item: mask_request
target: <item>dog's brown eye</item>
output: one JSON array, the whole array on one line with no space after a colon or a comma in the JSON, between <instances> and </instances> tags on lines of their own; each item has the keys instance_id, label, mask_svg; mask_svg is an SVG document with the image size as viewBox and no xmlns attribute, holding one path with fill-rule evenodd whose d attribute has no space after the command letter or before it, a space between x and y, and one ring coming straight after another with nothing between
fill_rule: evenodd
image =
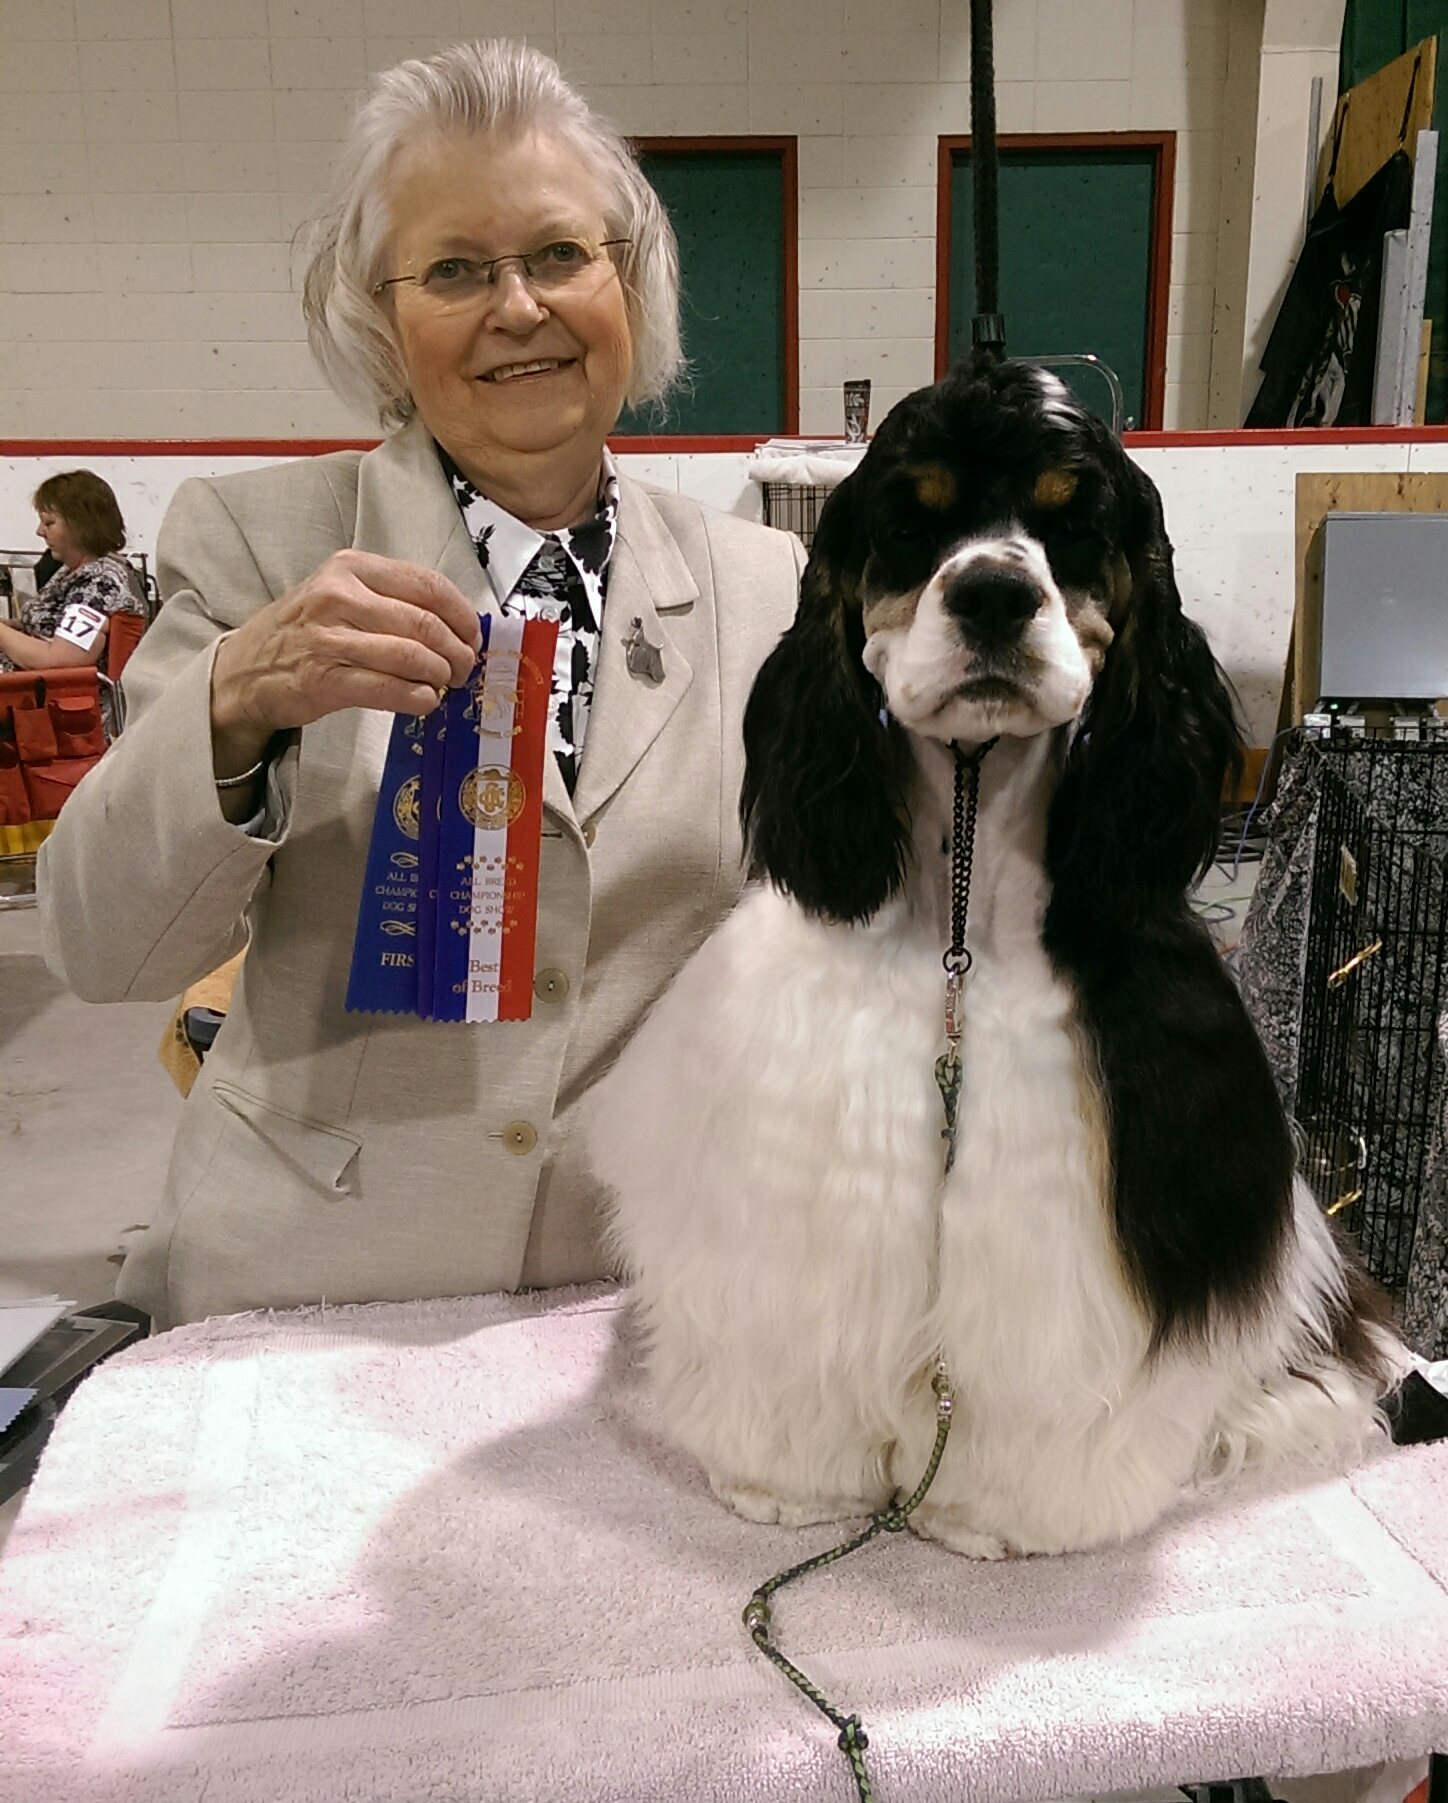
<instances>
[{"instance_id":1,"label":"dog's brown eye","mask_svg":"<svg viewBox=\"0 0 1448 1803\"><path fill-rule=\"evenodd\" d=\"M872 550L874 554L896 562L917 552L925 542L922 534L908 522L895 520L883 524L872 533Z\"/></svg>"},{"instance_id":2,"label":"dog's brown eye","mask_svg":"<svg viewBox=\"0 0 1448 1803\"><path fill-rule=\"evenodd\" d=\"M1090 520L1070 511L1044 515L1036 520L1036 530L1045 542L1078 545L1096 535Z\"/></svg>"}]
</instances>

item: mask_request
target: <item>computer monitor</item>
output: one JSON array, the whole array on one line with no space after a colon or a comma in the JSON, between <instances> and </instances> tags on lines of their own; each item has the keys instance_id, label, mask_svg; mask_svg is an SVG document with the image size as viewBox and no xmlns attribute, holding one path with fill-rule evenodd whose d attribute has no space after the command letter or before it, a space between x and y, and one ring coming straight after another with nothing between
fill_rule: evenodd
<instances>
[{"instance_id":1,"label":"computer monitor","mask_svg":"<svg viewBox=\"0 0 1448 1803\"><path fill-rule=\"evenodd\" d=\"M1323 524L1322 597L1318 699L1329 702L1432 701L1448 696L1448 515L1344 512L1329 514Z\"/></svg>"}]
</instances>

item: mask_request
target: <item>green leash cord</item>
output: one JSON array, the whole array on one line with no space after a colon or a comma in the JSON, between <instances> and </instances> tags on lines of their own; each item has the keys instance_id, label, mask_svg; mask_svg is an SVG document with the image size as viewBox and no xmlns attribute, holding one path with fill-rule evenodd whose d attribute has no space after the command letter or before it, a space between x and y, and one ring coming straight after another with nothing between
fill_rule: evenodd
<instances>
[{"instance_id":1,"label":"green leash cord","mask_svg":"<svg viewBox=\"0 0 1448 1803\"><path fill-rule=\"evenodd\" d=\"M938 1364L932 1382L936 1397L937 1430L933 1449L921 1481L909 1498L875 1514L861 1532L839 1545L775 1575L752 1594L742 1618L756 1647L839 1731L838 1743L847 1758L861 1803L876 1803L863 1755L869 1743L859 1717L837 1711L817 1686L779 1650L773 1639L771 1599L775 1593L798 1578L828 1566L860 1549L883 1532L901 1532L929 1489L941 1463L951 1424L954 1397L943 1362Z\"/></svg>"},{"instance_id":2,"label":"green leash cord","mask_svg":"<svg viewBox=\"0 0 1448 1803\"><path fill-rule=\"evenodd\" d=\"M859 1717L838 1711L812 1681L780 1651L773 1638L771 1597L794 1580L835 1563L867 1545L881 1533L902 1531L930 1488L941 1463L953 1415L954 1397L946 1366L939 1361L932 1382L936 1398L937 1429L933 1449L920 1483L908 1499L875 1514L863 1531L837 1546L775 1575L752 1594L742 1618L756 1647L839 1731L838 1743L847 1758L861 1803L876 1803L863 1755L869 1743ZM971 960L965 941L973 847L978 807L981 763L997 741L991 739L970 755L955 751L951 902L951 944L943 959L946 972L945 1032L948 1050L937 1060L935 1075L942 1095L946 1173L953 1166L961 1075L959 1052L962 1022L961 995Z\"/></svg>"}]
</instances>

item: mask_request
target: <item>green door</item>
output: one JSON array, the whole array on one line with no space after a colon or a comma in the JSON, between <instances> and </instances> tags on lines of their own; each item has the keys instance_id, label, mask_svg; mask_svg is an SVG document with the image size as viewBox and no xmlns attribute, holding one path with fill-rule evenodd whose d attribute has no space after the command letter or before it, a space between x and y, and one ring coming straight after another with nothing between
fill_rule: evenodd
<instances>
[{"instance_id":1,"label":"green door","mask_svg":"<svg viewBox=\"0 0 1448 1803\"><path fill-rule=\"evenodd\" d=\"M1140 425L1147 416L1152 234L1158 149L1155 145L1112 148L1093 146L1032 149L1002 147L1000 154L1000 293L1009 355L1027 358L1091 352L1115 369L1124 390L1124 424ZM951 364L969 351L975 304L971 152L954 149L951 167L948 349ZM1059 370L1084 403L1109 420L1111 403L1106 382L1092 371Z\"/></svg>"},{"instance_id":2,"label":"green door","mask_svg":"<svg viewBox=\"0 0 1448 1803\"><path fill-rule=\"evenodd\" d=\"M679 243L682 297L681 326L688 372L663 412L653 408L626 411L616 430L626 434L773 434L786 430L785 176L783 151L680 150L651 148L641 152L642 167L666 206Z\"/></svg>"}]
</instances>

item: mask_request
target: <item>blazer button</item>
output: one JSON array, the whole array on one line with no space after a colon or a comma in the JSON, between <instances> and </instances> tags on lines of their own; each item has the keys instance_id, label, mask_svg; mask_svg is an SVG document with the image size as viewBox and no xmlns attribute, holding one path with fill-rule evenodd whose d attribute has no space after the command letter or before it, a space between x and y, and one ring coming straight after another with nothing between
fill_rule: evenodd
<instances>
[{"instance_id":1,"label":"blazer button","mask_svg":"<svg viewBox=\"0 0 1448 1803\"><path fill-rule=\"evenodd\" d=\"M597 834L596 823L590 820L582 827L582 835L586 846L591 848L595 841Z\"/></svg>"},{"instance_id":2,"label":"blazer button","mask_svg":"<svg viewBox=\"0 0 1448 1803\"><path fill-rule=\"evenodd\" d=\"M549 968L536 973L534 986L535 994L542 1000L555 1003L561 1002L567 995L569 988L569 981L565 973L560 970Z\"/></svg>"},{"instance_id":3,"label":"blazer button","mask_svg":"<svg viewBox=\"0 0 1448 1803\"><path fill-rule=\"evenodd\" d=\"M502 1130L501 1137L505 1148L512 1154L521 1156L530 1153L536 1145L538 1136L535 1128L529 1122L511 1122Z\"/></svg>"}]
</instances>

